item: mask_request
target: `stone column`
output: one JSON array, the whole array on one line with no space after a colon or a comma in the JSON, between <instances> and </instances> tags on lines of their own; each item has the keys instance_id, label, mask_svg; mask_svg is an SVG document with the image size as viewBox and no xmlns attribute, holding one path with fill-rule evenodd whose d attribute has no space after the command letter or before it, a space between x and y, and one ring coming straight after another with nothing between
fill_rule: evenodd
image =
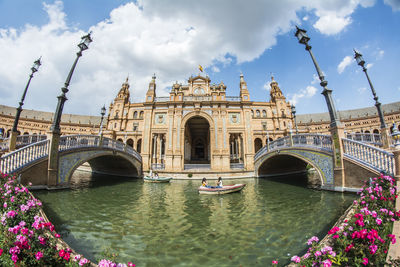
<instances>
[{"instance_id":1,"label":"stone column","mask_svg":"<svg viewBox=\"0 0 400 267\"><path fill-rule=\"evenodd\" d=\"M383 128L381 128L380 131L381 133L382 145L384 149L388 149L390 146L390 138L389 131L387 127Z\"/></svg>"},{"instance_id":2,"label":"stone column","mask_svg":"<svg viewBox=\"0 0 400 267\"><path fill-rule=\"evenodd\" d=\"M57 184L58 177L59 159L59 155L58 151L60 135L59 133L49 133L50 137L49 138L50 142L48 150L48 169L47 186L50 187L55 187Z\"/></svg>"},{"instance_id":3,"label":"stone column","mask_svg":"<svg viewBox=\"0 0 400 267\"><path fill-rule=\"evenodd\" d=\"M335 127L331 127L330 132L331 132L332 140L333 155L334 177L334 186L343 189L346 185L345 179L345 175L343 161L343 151L344 153L342 140L345 136L344 131L344 126L337 126Z\"/></svg>"},{"instance_id":4,"label":"stone column","mask_svg":"<svg viewBox=\"0 0 400 267\"><path fill-rule=\"evenodd\" d=\"M394 177L397 182L400 182L400 146L396 146L395 149L394 151L393 149L395 168L394 173Z\"/></svg>"},{"instance_id":5,"label":"stone column","mask_svg":"<svg viewBox=\"0 0 400 267\"><path fill-rule=\"evenodd\" d=\"M239 162L240 164L241 160L243 157L242 152L243 154L242 148L242 144L241 137L242 139L242 134L238 134L238 150L239 158Z\"/></svg>"},{"instance_id":6,"label":"stone column","mask_svg":"<svg viewBox=\"0 0 400 267\"><path fill-rule=\"evenodd\" d=\"M18 134L18 132L11 131L11 134L9 140L9 150L10 152L15 150L16 148L16 141Z\"/></svg>"}]
</instances>

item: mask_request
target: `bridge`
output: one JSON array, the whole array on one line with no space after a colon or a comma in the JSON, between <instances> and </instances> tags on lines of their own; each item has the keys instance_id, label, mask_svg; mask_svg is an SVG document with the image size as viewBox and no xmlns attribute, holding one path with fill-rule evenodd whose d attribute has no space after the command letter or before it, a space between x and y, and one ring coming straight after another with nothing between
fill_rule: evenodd
<instances>
[{"instance_id":1,"label":"bridge","mask_svg":"<svg viewBox=\"0 0 400 267\"><path fill-rule=\"evenodd\" d=\"M92 170L94 172L137 177L142 175L142 159L139 153L129 146L116 140L107 138L101 136L85 135L71 135L67 136L61 136L58 147L58 165L56 187L68 187L70 183L72 175L76 169L84 163L87 162ZM30 182L34 185L47 185L49 152L50 140L43 137L34 139L25 136L20 138L22 147L10 153L3 155L0 159L0 170L4 173L20 175L22 183L26 184ZM36 142L28 144L30 140Z\"/></svg>"},{"instance_id":2,"label":"bridge","mask_svg":"<svg viewBox=\"0 0 400 267\"><path fill-rule=\"evenodd\" d=\"M351 191L355 190L363 185L363 180L376 176L383 173L393 176L398 175L399 170L399 166L395 167L396 161L399 162L399 154L397 150L389 151L382 149L379 136L363 136L360 134L357 136L348 135L340 140L342 147L342 153L338 153L343 162L341 168L335 167L335 160L339 159L334 157L332 140L330 135L310 134L298 134L284 137L271 142L258 151L254 158L255 173L257 177L262 177L282 175L299 172L309 172L308 179L309 184L318 185L323 189L339 191L347 190ZM336 175L341 172L341 176Z\"/></svg>"}]
</instances>

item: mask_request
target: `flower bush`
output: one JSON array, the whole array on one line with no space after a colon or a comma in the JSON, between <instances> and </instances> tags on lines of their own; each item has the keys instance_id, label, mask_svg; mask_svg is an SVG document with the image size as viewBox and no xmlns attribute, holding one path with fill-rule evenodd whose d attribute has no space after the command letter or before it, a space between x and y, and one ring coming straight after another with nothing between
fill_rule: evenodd
<instances>
[{"instance_id":1,"label":"flower bush","mask_svg":"<svg viewBox=\"0 0 400 267\"><path fill-rule=\"evenodd\" d=\"M293 256L291 260L299 266L322 266L326 267L333 266L383 266L385 262L390 242L394 244L396 240L395 236L391 234L394 221L399 219L400 213L395 210L395 200L397 197L397 190L394 179L389 176L381 175L380 177L372 179L370 185L364 185L359 193L360 197L358 201L354 201L354 209L355 213L339 227L333 227L328 233L331 239L330 246L326 245L322 246L318 244L318 237L311 237L307 242L310 246L306 254L301 258L297 256Z\"/></svg>"},{"instance_id":2,"label":"flower bush","mask_svg":"<svg viewBox=\"0 0 400 267\"><path fill-rule=\"evenodd\" d=\"M54 225L40 216L40 212L42 203L31 195L27 188L18 184L15 177L6 174L0 173L0 207L1 211L0 236L0 266L90 266L92 263L81 255L72 253L71 249L60 246L60 235L56 233ZM133 263L123 264L104 259L99 262L98 266L106 267L135 266Z\"/></svg>"}]
</instances>

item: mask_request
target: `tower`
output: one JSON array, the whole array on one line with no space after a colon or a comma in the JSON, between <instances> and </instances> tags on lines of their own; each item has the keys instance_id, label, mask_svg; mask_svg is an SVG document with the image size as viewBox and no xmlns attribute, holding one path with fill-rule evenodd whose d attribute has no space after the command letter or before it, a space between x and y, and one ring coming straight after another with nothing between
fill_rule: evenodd
<instances>
[{"instance_id":1,"label":"tower","mask_svg":"<svg viewBox=\"0 0 400 267\"><path fill-rule=\"evenodd\" d=\"M149 87L147 92L146 95L146 102L153 102L156 96L156 84L155 80L156 78L155 74L153 74L151 82L149 83Z\"/></svg>"},{"instance_id":2,"label":"tower","mask_svg":"<svg viewBox=\"0 0 400 267\"><path fill-rule=\"evenodd\" d=\"M240 93L241 101L250 101L249 94L249 92L247 88L247 84L244 80L244 77L242 73L240 75L240 85L239 83Z\"/></svg>"}]
</instances>

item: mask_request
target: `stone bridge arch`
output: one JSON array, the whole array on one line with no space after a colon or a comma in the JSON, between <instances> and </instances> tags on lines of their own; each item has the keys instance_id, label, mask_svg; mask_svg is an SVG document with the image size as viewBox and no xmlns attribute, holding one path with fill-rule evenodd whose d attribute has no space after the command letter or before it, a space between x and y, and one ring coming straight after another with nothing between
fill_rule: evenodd
<instances>
[{"instance_id":1,"label":"stone bridge arch","mask_svg":"<svg viewBox=\"0 0 400 267\"><path fill-rule=\"evenodd\" d=\"M289 148L285 149L276 150L266 153L255 161L255 172L256 176L260 177L268 175L289 173L292 172L305 171L308 163L310 165L315 169L317 177L321 183L321 188L328 189L333 188L334 184L333 157L329 152L322 151L306 148Z\"/></svg>"},{"instance_id":2,"label":"stone bridge arch","mask_svg":"<svg viewBox=\"0 0 400 267\"><path fill-rule=\"evenodd\" d=\"M59 157L59 162L58 179L57 184L70 184L71 177L75 170L84 163L88 162L93 172L105 173L112 175L120 175L134 177L139 177L142 173L142 165L140 161L128 154L121 151L109 150L100 150L96 149L88 150L87 148L80 150L71 150L60 152Z\"/></svg>"}]
</instances>

